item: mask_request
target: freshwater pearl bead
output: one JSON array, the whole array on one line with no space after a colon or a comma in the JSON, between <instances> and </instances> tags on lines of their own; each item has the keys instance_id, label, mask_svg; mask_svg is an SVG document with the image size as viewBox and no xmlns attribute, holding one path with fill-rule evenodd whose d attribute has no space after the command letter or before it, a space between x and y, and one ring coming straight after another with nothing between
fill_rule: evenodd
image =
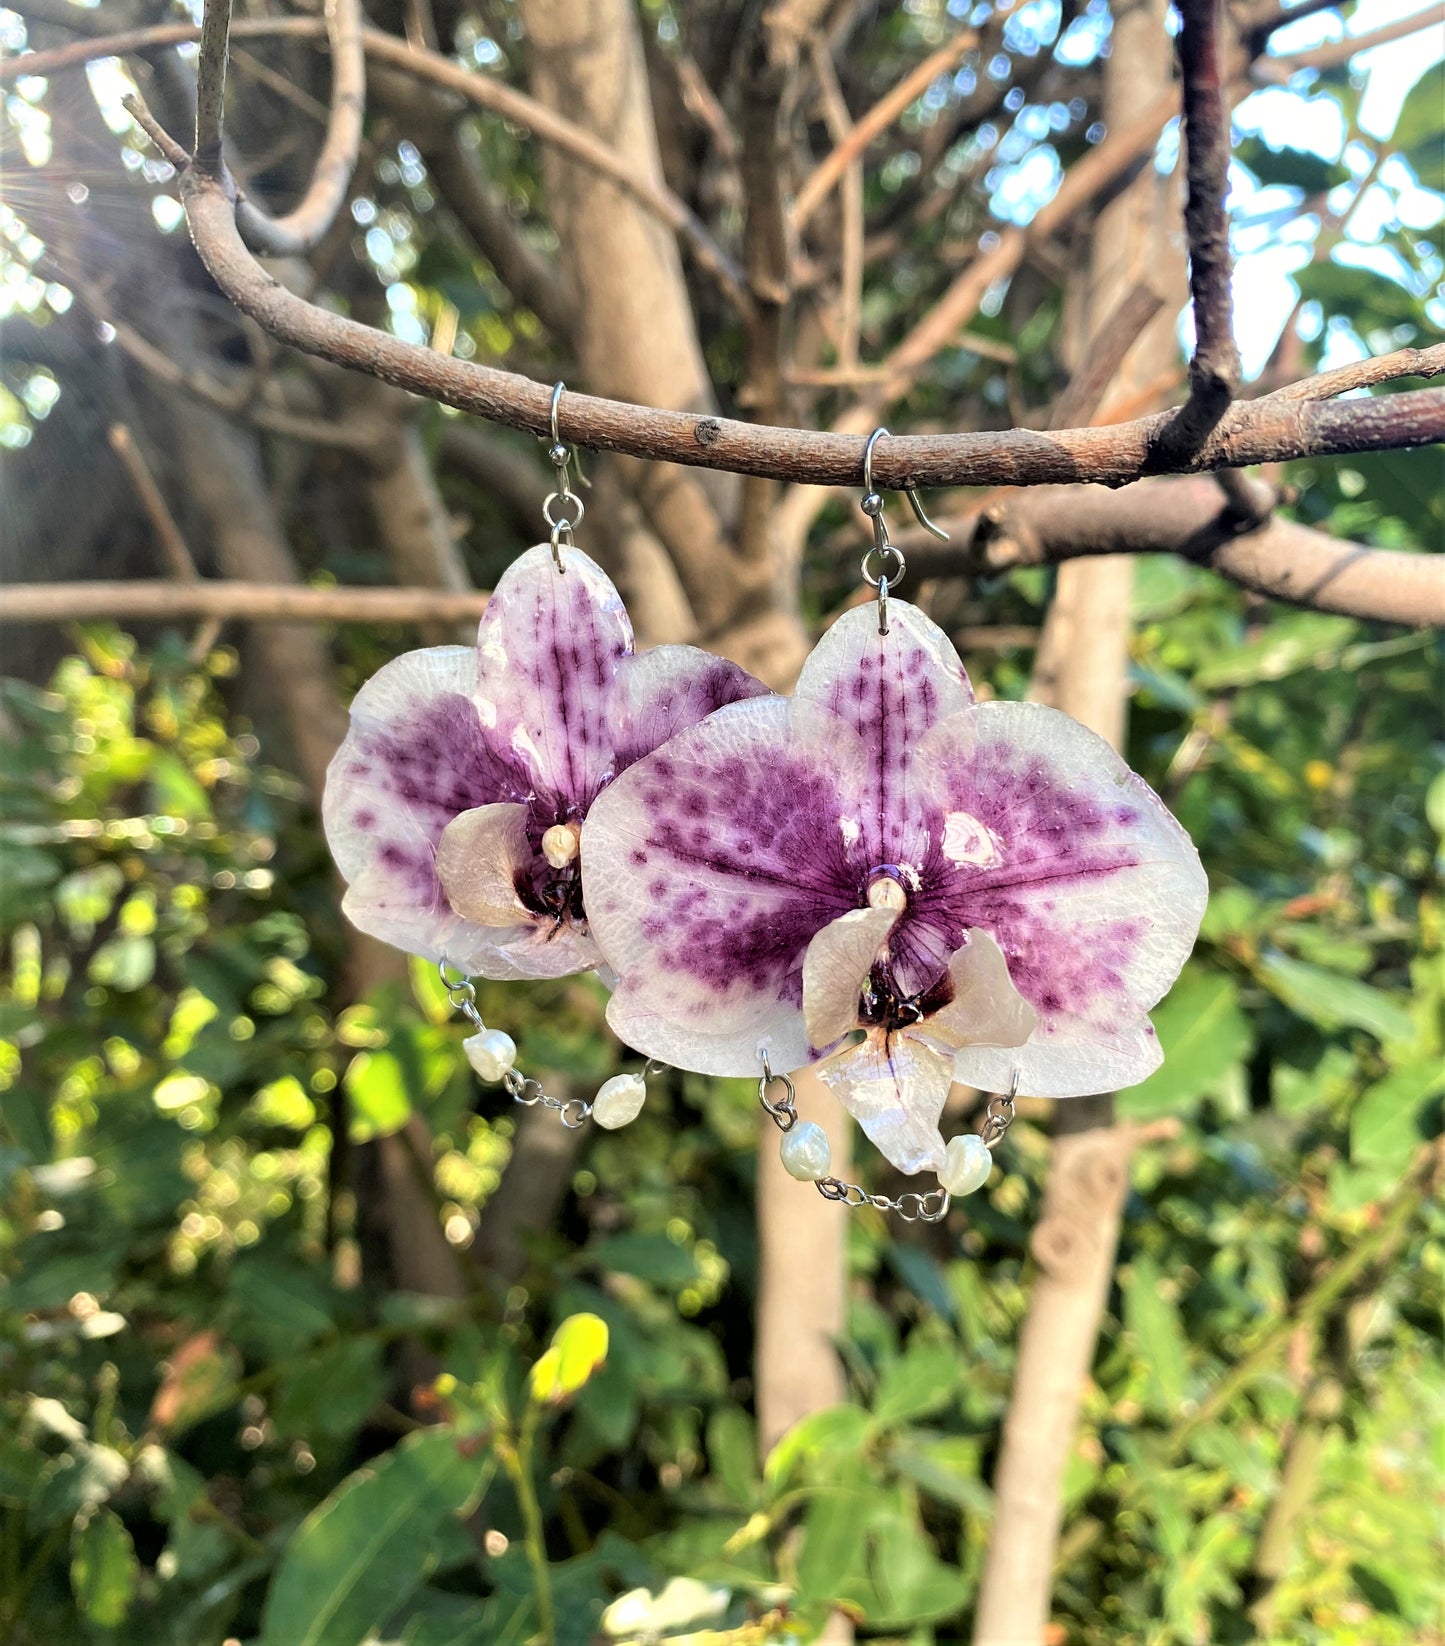
<instances>
[{"instance_id":1,"label":"freshwater pearl bead","mask_svg":"<svg viewBox=\"0 0 1445 1646\"><path fill-rule=\"evenodd\" d=\"M828 1175L831 1165L831 1150L828 1138L822 1127L812 1121L798 1121L783 1137L781 1143L781 1158L785 1170L798 1181L815 1182Z\"/></svg>"},{"instance_id":2,"label":"freshwater pearl bead","mask_svg":"<svg viewBox=\"0 0 1445 1646\"><path fill-rule=\"evenodd\" d=\"M993 1158L991 1152L977 1133L966 1133L954 1137L946 1144L944 1163L938 1174L940 1183L952 1196L963 1196L974 1192L986 1183L993 1167Z\"/></svg>"},{"instance_id":3,"label":"freshwater pearl bead","mask_svg":"<svg viewBox=\"0 0 1445 1646\"><path fill-rule=\"evenodd\" d=\"M515 1064L517 1049L512 1038L500 1030L485 1030L463 1041L463 1048L473 1069L480 1078L487 1081L499 1081Z\"/></svg>"},{"instance_id":4,"label":"freshwater pearl bead","mask_svg":"<svg viewBox=\"0 0 1445 1646\"><path fill-rule=\"evenodd\" d=\"M599 1089L592 1103L592 1117L599 1126L609 1130L620 1128L634 1120L643 1108L646 1096L646 1081L639 1073L625 1073L610 1077Z\"/></svg>"}]
</instances>

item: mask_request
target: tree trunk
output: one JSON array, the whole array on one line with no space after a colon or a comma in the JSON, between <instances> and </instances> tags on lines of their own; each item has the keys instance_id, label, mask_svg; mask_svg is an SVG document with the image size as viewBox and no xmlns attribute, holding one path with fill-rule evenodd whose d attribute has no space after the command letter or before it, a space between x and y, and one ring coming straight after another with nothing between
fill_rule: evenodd
<instances>
[{"instance_id":1,"label":"tree trunk","mask_svg":"<svg viewBox=\"0 0 1445 1646\"><path fill-rule=\"evenodd\" d=\"M1111 1283L1129 1169L1130 1133L1115 1126L1112 1095L1066 1101L1058 1105L1054 1149L1041 1215L1030 1246L1038 1268L1020 1337L1018 1362L995 1480L996 1515L975 1618L974 1646L1042 1646L1049 1617L1062 1508L1062 1485ZM1128 638L1133 562L1121 557L1099 562L1074 561L1060 568L1031 696L1051 702L1122 748L1126 723ZM1095 227L1084 312L1094 334L1136 282L1150 282L1170 299L1128 354L1110 393L1120 399L1156 380L1178 353L1172 326L1183 296L1183 267L1171 230L1177 222L1177 185L1148 164L1103 210ZM1158 96L1170 78L1170 48L1161 0L1145 0L1116 10L1111 57L1106 61L1105 117L1114 125Z\"/></svg>"}]
</instances>

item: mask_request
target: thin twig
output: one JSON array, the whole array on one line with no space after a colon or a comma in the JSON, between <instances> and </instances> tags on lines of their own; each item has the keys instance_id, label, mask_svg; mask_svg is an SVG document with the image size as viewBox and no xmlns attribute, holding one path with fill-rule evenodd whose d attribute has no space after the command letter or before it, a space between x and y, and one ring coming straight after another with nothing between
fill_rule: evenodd
<instances>
[{"instance_id":1,"label":"thin twig","mask_svg":"<svg viewBox=\"0 0 1445 1646\"><path fill-rule=\"evenodd\" d=\"M129 428L117 422L108 430L109 443L124 466L140 501L154 529L158 546L172 576L182 583L198 582L200 575L185 539L152 473Z\"/></svg>"},{"instance_id":2,"label":"thin twig","mask_svg":"<svg viewBox=\"0 0 1445 1646\"><path fill-rule=\"evenodd\" d=\"M425 624L475 622L486 609L488 596L481 592L456 592L424 588L316 588L299 585L208 579L192 582L136 581L10 584L0 591L0 624L73 622L109 618L124 620L171 620L205 618L259 622L309 622Z\"/></svg>"},{"instance_id":3,"label":"thin twig","mask_svg":"<svg viewBox=\"0 0 1445 1646\"><path fill-rule=\"evenodd\" d=\"M889 128L920 95L941 75L953 69L968 50L977 44L977 33L964 29L927 57L854 123L847 138L836 144L805 181L794 202L790 220L795 233L799 233L831 189L875 138Z\"/></svg>"},{"instance_id":4,"label":"thin twig","mask_svg":"<svg viewBox=\"0 0 1445 1646\"><path fill-rule=\"evenodd\" d=\"M161 154L178 172L190 163L190 156L184 148L166 132L138 94L131 93L121 97L122 105L155 145Z\"/></svg>"},{"instance_id":5,"label":"thin twig","mask_svg":"<svg viewBox=\"0 0 1445 1646\"><path fill-rule=\"evenodd\" d=\"M1359 35L1347 35L1338 40L1295 53L1276 57L1266 56L1258 58L1251 68L1254 79L1282 83L1300 71L1310 69L1321 71L1347 63L1360 54L1439 25L1445 18L1445 5L1436 4Z\"/></svg>"},{"instance_id":6,"label":"thin twig","mask_svg":"<svg viewBox=\"0 0 1445 1646\"><path fill-rule=\"evenodd\" d=\"M861 148L843 175L842 195L837 354L839 369L845 372L858 367L864 266L864 171ZM831 140L839 147L848 142L854 130L827 44L814 34L809 41L810 56L819 87L821 104Z\"/></svg>"},{"instance_id":7,"label":"thin twig","mask_svg":"<svg viewBox=\"0 0 1445 1646\"><path fill-rule=\"evenodd\" d=\"M1163 307L1163 297L1142 281L1130 288L1090 340L1087 359L1055 403L1050 421L1051 427L1062 428L1092 421L1126 357L1141 333Z\"/></svg>"},{"instance_id":8,"label":"thin twig","mask_svg":"<svg viewBox=\"0 0 1445 1646\"><path fill-rule=\"evenodd\" d=\"M1240 362L1233 334L1232 275L1228 222L1225 210L1230 152L1230 116L1224 93L1220 34L1222 0L1178 0L1182 21L1178 42L1183 91L1183 131L1188 181L1185 226L1189 249L1189 275L1196 339L1190 370L1190 396L1164 438L1169 449L1182 453L1200 444L1226 412L1240 380Z\"/></svg>"},{"instance_id":9,"label":"thin twig","mask_svg":"<svg viewBox=\"0 0 1445 1646\"><path fill-rule=\"evenodd\" d=\"M237 218L244 237L256 249L276 256L301 256L315 248L325 236L344 204L360 151L366 98L366 61L362 41L360 0L327 0L325 15L332 66L330 109L325 138L305 195L293 210L276 219L243 197L237 204Z\"/></svg>"},{"instance_id":10,"label":"thin twig","mask_svg":"<svg viewBox=\"0 0 1445 1646\"><path fill-rule=\"evenodd\" d=\"M529 130L538 141L549 144L614 182L686 240L698 267L713 279L739 313L746 314L751 304L738 268L690 208L666 186L636 172L588 132L495 76L470 70L437 53L419 50L401 39L368 26L361 31L366 58L422 79ZM168 24L119 32L42 52L26 53L0 60L0 83L32 75L50 75L107 56L141 54L200 39L200 30L191 24ZM323 18L241 18L230 27L233 37L284 37L318 40L327 30Z\"/></svg>"},{"instance_id":11,"label":"thin twig","mask_svg":"<svg viewBox=\"0 0 1445 1646\"><path fill-rule=\"evenodd\" d=\"M224 101L231 5L231 0L206 0L203 13L197 62L197 102L193 164L208 175L221 176L223 168L222 145L224 125Z\"/></svg>"}]
</instances>

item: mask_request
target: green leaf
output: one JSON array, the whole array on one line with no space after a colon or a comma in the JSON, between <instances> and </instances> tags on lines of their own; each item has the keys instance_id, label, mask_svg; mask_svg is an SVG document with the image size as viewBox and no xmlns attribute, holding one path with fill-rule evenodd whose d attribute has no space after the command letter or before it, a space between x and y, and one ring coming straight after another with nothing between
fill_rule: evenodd
<instances>
[{"instance_id":1,"label":"green leaf","mask_svg":"<svg viewBox=\"0 0 1445 1646\"><path fill-rule=\"evenodd\" d=\"M873 1407L874 1420L881 1427L896 1427L944 1406L952 1399L963 1372L963 1360L956 1345L927 1344L909 1348L907 1353L884 1368Z\"/></svg>"},{"instance_id":2,"label":"green leaf","mask_svg":"<svg viewBox=\"0 0 1445 1646\"><path fill-rule=\"evenodd\" d=\"M830 1468L841 1468L848 1454L861 1448L868 1436L870 1421L867 1413L853 1404L840 1404L811 1413L796 1423L780 1437L764 1463L764 1482L770 1486L776 1486L786 1480L796 1467L821 1457L828 1457Z\"/></svg>"},{"instance_id":3,"label":"green leaf","mask_svg":"<svg viewBox=\"0 0 1445 1646\"><path fill-rule=\"evenodd\" d=\"M1119 1114L1140 1120L1185 1109L1213 1087L1231 1067L1247 1056L1253 1043L1253 1032L1240 1007L1237 986L1228 974L1190 965L1153 1017L1164 1054L1162 1066L1138 1085L1117 1096Z\"/></svg>"},{"instance_id":4,"label":"green leaf","mask_svg":"<svg viewBox=\"0 0 1445 1646\"><path fill-rule=\"evenodd\" d=\"M1330 162L1315 152L1288 147L1278 148L1268 145L1260 137L1247 137L1235 146L1234 157L1257 177L1261 184L1298 188L1308 195L1323 193L1350 179L1349 169L1338 162Z\"/></svg>"},{"instance_id":5,"label":"green leaf","mask_svg":"<svg viewBox=\"0 0 1445 1646\"><path fill-rule=\"evenodd\" d=\"M1412 1038L1416 1030L1400 998L1354 979L1278 954L1265 955L1258 964L1259 978L1288 1006L1304 1019L1328 1030L1349 1026L1365 1029L1383 1041L1402 1041Z\"/></svg>"},{"instance_id":6,"label":"green leaf","mask_svg":"<svg viewBox=\"0 0 1445 1646\"><path fill-rule=\"evenodd\" d=\"M551 1346L532 1367L529 1379L530 1399L539 1404L557 1406L567 1401L579 1391L606 1359L609 1342L607 1323L595 1314L579 1313L562 1322L554 1334Z\"/></svg>"},{"instance_id":7,"label":"green leaf","mask_svg":"<svg viewBox=\"0 0 1445 1646\"><path fill-rule=\"evenodd\" d=\"M77 1606L87 1621L99 1628L112 1629L123 1623L134 1597L140 1570L130 1534L115 1512L103 1507L86 1521L77 1523L72 1539L71 1582Z\"/></svg>"},{"instance_id":8,"label":"green leaf","mask_svg":"<svg viewBox=\"0 0 1445 1646\"><path fill-rule=\"evenodd\" d=\"M1144 1254L1133 1260L1123 1281L1126 1326L1133 1336L1148 1370L1148 1407L1157 1415L1167 1418L1177 1417L1187 1394L1188 1347L1176 1307L1163 1295L1162 1274L1153 1259Z\"/></svg>"},{"instance_id":9,"label":"green leaf","mask_svg":"<svg viewBox=\"0 0 1445 1646\"><path fill-rule=\"evenodd\" d=\"M1404 1170L1423 1135L1419 1122L1427 1101L1445 1088L1445 1071L1432 1061L1398 1069L1366 1090L1352 1112L1350 1127L1350 1159L1355 1165Z\"/></svg>"},{"instance_id":10,"label":"green leaf","mask_svg":"<svg viewBox=\"0 0 1445 1646\"><path fill-rule=\"evenodd\" d=\"M1272 621L1261 636L1217 655L1194 675L1194 686L1207 692L1277 680L1305 669L1326 667L1341 648L1353 638L1358 626L1352 619L1320 614L1297 614Z\"/></svg>"},{"instance_id":11,"label":"green leaf","mask_svg":"<svg viewBox=\"0 0 1445 1646\"><path fill-rule=\"evenodd\" d=\"M391 1454L349 1476L302 1524L285 1551L266 1598L259 1646L358 1646L408 1600L429 1573L434 1538L447 1516L459 1512L485 1489L493 1466L490 1457L480 1462L464 1453L454 1430L438 1428L407 1437Z\"/></svg>"},{"instance_id":12,"label":"green leaf","mask_svg":"<svg viewBox=\"0 0 1445 1646\"><path fill-rule=\"evenodd\" d=\"M804 1522L804 1543L798 1563L798 1592L801 1603L834 1602L846 1593L848 1581L861 1567L868 1520L869 1496L860 1488L829 1488L818 1493L811 1501Z\"/></svg>"},{"instance_id":13,"label":"green leaf","mask_svg":"<svg viewBox=\"0 0 1445 1646\"><path fill-rule=\"evenodd\" d=\"M707 1428L707 1451L712 1468L733 1501L741 1507L751 1508L757 1499L760 1482L756 1460L756 1438L753 1425L744 1410L732 1405L718 1405L709 1417Z\"/></svg>"},{"instance_id":14,"label":"green leaf","mask_svg":"<svg viewBox=\"0 0 1445 1646\"><path fill-rule=\"evenodd\" d=\"M583 1255L589 1265L616 1273L631 1275L663 1288L678 1288L689 1284L697 1278L697 1265L693 1252L686 1246L675 1243L662 1233L627 1232L604 1239L587 1248Z\"/></svg>"},{"instance_id":15,"label":"green leaf","mask_svg":"<svg viewBox=\"0 0 1445 1646\"><path fill-rule=\"evenodd\" d=\"M363 1142L395 1133L405 1124L413 1109L401 1061L389 1051L361 1051L353 1058L346 1071L344 1083L350 1105L350 1135L353 1141Z\"/></svg>"}]
</instances>

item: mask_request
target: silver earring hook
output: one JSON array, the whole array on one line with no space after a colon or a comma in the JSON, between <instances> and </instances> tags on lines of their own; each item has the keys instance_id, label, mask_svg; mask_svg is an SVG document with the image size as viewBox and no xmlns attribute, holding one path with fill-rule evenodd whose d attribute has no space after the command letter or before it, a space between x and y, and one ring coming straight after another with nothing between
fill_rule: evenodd
<instances>
[{"instance_id":1,"label":"silver earring hook","mask_svg":"<svg viewBox=\"0 0 1445 1646\"><path fill-rule=\"evenodd\" d=\"M565 572L561 551L564 540L567 547L573 547L575 528L580 525L585 513L584 501L570 489L570 475L574 467L579 485L587 485L576 450L565 443L560 436L558 414L565 383L559 379L552 390L549 412L551 443L547 454L555 473L554 489L543 502L543 515L550 529L550 542L556 568L559 573ZM563 512L554 514L554 504Z\"/></svg>"},{"instance_id":2,"label":"silver earring hook","mask_svg":"<svg viewBox=\"0 0 1445 1646\"><path fill-rule=\"evenodd\" d=\"M929 519L921 504L916 488L907 486L901 488L910 508L919 524L938 540L946 542L950 540L948 534ZM865 498L878 496L872 478L872 464L874 448L881 438L890 437L890 431L885 427L879 427L869 436L865 446L863 466L863 481ZM865 509L869 514L874 511Z\"/></svg>"},{"instance_id":3,"label":"silver earring hook","mask_svg":"<svg viewBox=\"0 0 1445 1646\"><path fill-rule=\"evenodd\" d=\"M900 581L906 569L906 562L902 553L891 541L883 513L883 497L874 487L872 469L873 452L879 440L889 434L887 427L879 427L872 432L865 445L863 464L864 495L859 505L872 522L874 543L863 558L862 573L864 580L877 591L880 637L889 634L887 606L890 589ZM928 519L914 488L905 486L901 488L915 517L923 527L939 540L948 541L948 535ZM878 561L877 572L871 568L875 555Z\"/></svg>"}]
</instances>

